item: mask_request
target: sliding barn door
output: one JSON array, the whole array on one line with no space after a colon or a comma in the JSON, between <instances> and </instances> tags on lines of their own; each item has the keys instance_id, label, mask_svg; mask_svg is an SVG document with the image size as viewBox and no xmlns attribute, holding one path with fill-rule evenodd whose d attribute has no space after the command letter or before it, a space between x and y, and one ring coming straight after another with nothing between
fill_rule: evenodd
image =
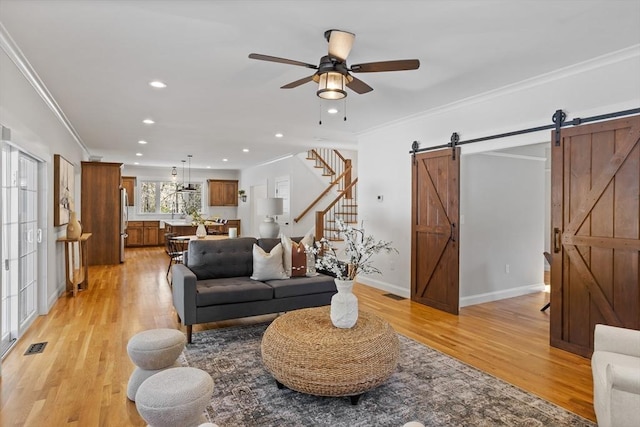
<instances>
[{"instance_id":1,"label":"sliding barn door","mask_svg":"<svg viewBox=\"0 0 640 427\"><path fill-rule=\"evenodd\" d=\"M412 265L411 269L412 279L411 297L414 301L458 315L459 301L459 246L458 242L459 204L459 167L460 151L457 147L454 156L451 148L416 155L413 166L412 203Z\"/></svg>"},{"instance_id":2,"label":"sliding barn door","mask_svg":"<svg viewBox=\"0 0 640 427\"><path fill-rule=\"evenodd\" d=\"M551 320L551 345L588 357L592 353L594 325L598 323L640 329L640 294L639 271L640 235L639 197L640 187L640 115L601 123L580 126L561 130L561 145L555 146L555 134L552 135L552 223Z\"/></svg>"}]
</instances>

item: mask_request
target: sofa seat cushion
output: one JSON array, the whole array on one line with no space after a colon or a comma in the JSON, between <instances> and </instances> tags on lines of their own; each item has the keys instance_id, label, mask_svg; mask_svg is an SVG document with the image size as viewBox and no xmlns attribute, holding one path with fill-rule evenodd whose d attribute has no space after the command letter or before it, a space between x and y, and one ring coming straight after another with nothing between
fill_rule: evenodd
<instances>
[{"instance_id":1,"label":"sofa seat cushion","mask_svg":"<svg viewBox=\"0 0 640 427\"><path fill-rule=\"evenodd\" d=\"M323 274L319 274L311 277L294 277L282 280L270 280L265 282L274 289L274 298L282 298L299 296L303 295L316 294L330 292L337 292L334 280L334 278Z\"/></svg>"},{"instance_id":2,"label":"sofa seat cushion","mask_svg":"<svg viewBox=\"0 0 640 427\"><path fill-rule=\"evenodd\" d=\"M254 301L261 301L273 299L273 288L262 282L252 280L248 277L232 277L197 281L197 285L196 306L203 307L215 305L238 303Z\"/></svg>"}]
</instances>

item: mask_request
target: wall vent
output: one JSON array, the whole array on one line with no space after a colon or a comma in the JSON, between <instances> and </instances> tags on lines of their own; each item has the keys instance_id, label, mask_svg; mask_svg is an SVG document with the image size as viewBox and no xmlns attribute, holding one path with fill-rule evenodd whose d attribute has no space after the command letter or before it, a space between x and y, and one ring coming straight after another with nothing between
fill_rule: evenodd
<instances>
[{"instance_id":1,"label":"wall vent","mask_svg":"<svg viewBox=\"0 0 640 427\"><path fill-rule=\"evenodd\" d=\"M383 294L383 296L399 301L406 300L406 298L404 297L389 293L385 294Z\"/></svg>"}]
</instances>

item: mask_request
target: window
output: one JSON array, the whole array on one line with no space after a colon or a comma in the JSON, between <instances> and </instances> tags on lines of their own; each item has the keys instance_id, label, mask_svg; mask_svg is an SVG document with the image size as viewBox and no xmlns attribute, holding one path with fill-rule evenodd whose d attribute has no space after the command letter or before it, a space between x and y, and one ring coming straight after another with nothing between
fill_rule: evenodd
<instances>
[{"instance_id":1,"label":"window","mask_svg":"<svg viewBox=\"0 0 640 427\"><path fill-rule=\"evenodd\" d=\"M140 213L147 213L151 214L155 213L170 214L168 213L189 214L202 211L202 184L194 184L197 191L188 193L179 191L182 185L170 182L142 181L140 189Z\"/></svg>"}]
</instances>

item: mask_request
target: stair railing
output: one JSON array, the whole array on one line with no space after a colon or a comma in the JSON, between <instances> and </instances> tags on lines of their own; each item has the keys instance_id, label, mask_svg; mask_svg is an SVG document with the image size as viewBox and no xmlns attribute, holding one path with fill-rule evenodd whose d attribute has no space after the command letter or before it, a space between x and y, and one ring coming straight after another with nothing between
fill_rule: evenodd
<instances>
[{"instance_id":1,"label":"stair railing","mask_svg":"<svg viewBox=\"0 0 640 427\"><path fill-rule=\"evenodd\" d=\"M329 240L341 240L337 235L338 230L335 226L335 219L340 218L346 223L357 223L357 204L352 202L357 199L357 185L358 178L355 178L348 186L341 190L338 196L322 211L316 211L315 232L315 238L319 240L325 237ZM326 233L331 233L334 232L334 235L325 236Z\"/></svg>"},{"instance_id":2,"label":"stair railing","mask_svg":"<svg viewBox=\"0 0 640 427\"><path fill-rule=\"evenodd\" d=\"M329 186L304 209L298 216L294 218L294 222L298 222L322 200L331 190L336 184L340 184L344 180L346 176L349 176L349 181L351 174L351 167L347 168L349 169L344 170L340 176L330 182Z\"/></svg>"},{"instance_id":3,"label":"stair railing","mask_svg":"<svg viewBox=\"0 0 640 427\"><path fill-rule=\"evenodd\" d=\"M319 150L313 149L309 151L311 154L308 158L315 160L317 166L323 168L323 175L328 176L332 176L336 174L336 170L325 161L325 156L321 155L319 151L325 151L321 149Z\"/></svg>"}]
</instances>

